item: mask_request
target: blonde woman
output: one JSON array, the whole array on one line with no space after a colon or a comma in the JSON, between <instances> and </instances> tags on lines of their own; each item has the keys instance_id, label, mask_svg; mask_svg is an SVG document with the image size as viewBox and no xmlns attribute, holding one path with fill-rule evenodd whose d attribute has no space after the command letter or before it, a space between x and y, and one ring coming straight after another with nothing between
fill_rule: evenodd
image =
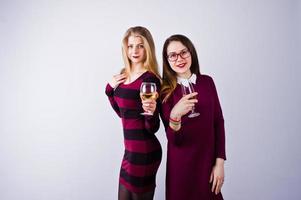
<instances>
[{"instance_id":1,"label":"blonde woman","mask_svg":"<svg viewBox=\"0 0 301 200\"><path fill-rule=\"evenodd\" d=\"M122 44L122 50L125 67L122 69L120 74L114 75L112 79L107 85L105 91L114 110L121 119L123 128L125 152L123 158L120 172L118 198L120 200L152 200L154 195L156 178L156 174L161 161L162 153L161 145L155 135L159 128L160 121L159 120L157 101L153 99L140 100L140 87L142 82L152 82L156 84L158 92L160 89L160 79L157 62L155 55L155 49L154 42L150 33L146 28L138 26L129 28L125 33ZM152 113L149 115L141 115L142 112Z\"/></svg>"}]
</instances>

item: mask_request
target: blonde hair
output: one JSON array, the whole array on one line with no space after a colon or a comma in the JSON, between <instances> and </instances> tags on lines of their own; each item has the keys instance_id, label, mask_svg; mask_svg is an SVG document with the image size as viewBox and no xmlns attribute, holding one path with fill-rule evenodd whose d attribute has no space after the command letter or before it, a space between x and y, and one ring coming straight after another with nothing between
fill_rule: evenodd
<instances>
[{"instance_id":1,"label":"blonde hair","mask_svg":"<svg viewBox=\"0 0 301 200\"><path fill-rule=\"evenodd\" d=\"M129 73L131 69L131 62L129 59L127 54L128 50L128 38L131 36L137 36L141 38L142 39L146 54L146 57L144 62L143 65L147 70L151 72L155 75L161 80L161 78L158 69L158 65L155 53L155 47L153 39L151 34L147 28L139 26L135 26L128 29L124 35L122 42L122 51L125 68L120 71L127 73Z\"/></svg>"}]
</instances>

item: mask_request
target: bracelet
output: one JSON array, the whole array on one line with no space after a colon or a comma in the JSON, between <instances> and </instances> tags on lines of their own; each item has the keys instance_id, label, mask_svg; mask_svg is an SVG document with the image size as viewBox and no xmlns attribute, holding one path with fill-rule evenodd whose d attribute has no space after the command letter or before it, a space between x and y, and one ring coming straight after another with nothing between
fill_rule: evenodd
<instances>
[{"instance_id":1,"label":"bracelet","mask_svg":"<svg viewBox=\"0 0 301 200\"><path fill-rule=\"evenodd\" d=\"M178 120L171 118L169 120L170 123L176 126L177 126L181 124L181 120Z\"/></svg>"},{"instance_id":2,"label":"bracelet","mask_svg":"<svg viewBox=\"0 0 301 200\"><path fill-rule=\"evenodd\" d=\"M180 123L181 121L181 119L178 120L170 117L169 120L172 122L176 123Z\"/></svg>"}]
</instances>

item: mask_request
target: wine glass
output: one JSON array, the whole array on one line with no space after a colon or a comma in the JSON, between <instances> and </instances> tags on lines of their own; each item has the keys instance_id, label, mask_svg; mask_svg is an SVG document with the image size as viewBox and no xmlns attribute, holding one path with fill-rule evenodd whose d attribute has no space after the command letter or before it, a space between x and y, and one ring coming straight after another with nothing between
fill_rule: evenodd
<instances>
[{"instance_id":1,"label":"wine glass","mask_svg":"<svg viewBox=\"0 0 301 200\"><path fill-rule=\"evenodd\" d=\"M187 80L187 84L188 82L187 86L186 86L182 84L181 83L182 92L183 96L184 96L191 93L195 92L193 85L191 82ZM193 107L190 114L188 116L189 118L193 118L199 116L200 114L201 113L195 112L195 107ZM197 96L193 97L193 98L197 98L195 97Z\"/></svg>"},{"instance_id":2,"label":"wine glass","mask_svg":"<svg viewBox=\"0 0 301 200\"><path fill-rule=\"evenodd\" d=\"M140 87L140 96L142 100L151 99L152 99L156 100L158 96L157 93L157 88L155 83L151 82L142 82L141 86ZM142 115L154 115L150 112L144 112L142 113L140 114Z\"/></svg>"}]
</instances>

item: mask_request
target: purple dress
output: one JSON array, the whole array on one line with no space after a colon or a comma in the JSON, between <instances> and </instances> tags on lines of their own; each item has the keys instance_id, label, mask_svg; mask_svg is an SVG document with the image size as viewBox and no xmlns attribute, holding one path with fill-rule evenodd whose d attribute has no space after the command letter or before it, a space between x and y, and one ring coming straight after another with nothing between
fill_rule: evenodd
<instances>
[{"instance_id":1,"label":"purple dress","mask_svg":"<svg viewBox=\"0 0 301 200\"><path fill-rule=\"evenodd\" d=\"M143 193L154 190L156 183L156 174L161 161L162 153L161 145L155 135L159 128L160 122L158 109L155 111L153 116L144 116L140 114L143 110L141 100L139 95L140 93L140 86L143 81L156 83L158 89L160 89L160 80L153 74L149 72L146 72L130 84L121 84L114 90L108 83L105 91L108 97L112 107L121 119L123 127L124 143L125 150L121 166L119 183L126 187L129 191L136 193Z\"/></svg>"},{"instance_id":2,"label":"purple dress","mask_svg":"<svg viewBox=\"0 0 301 200\"><path fill-rule=\"evenodd\" d=\"M224 121L216 89L212 78L206 75L197 75L196 83L194 87L197 93L198 102L195 107L195 111L201 114L197 117L188 119L187 115L183 116L181 129L177 132L173 131L169 126L169 120L170 112L173 107L182 97L181 86L178 84L175 90L168 100L162 106L161 116L164 124L168 140L166 186L166 200L181 200L185 199L192 200L223 200L221 192L217 195L211 192L211 188L212 184L209 183L211 171L215 163L216 158L221 158L226 159L225 150L225 140Z\"/></svg>"}]
</instances>

